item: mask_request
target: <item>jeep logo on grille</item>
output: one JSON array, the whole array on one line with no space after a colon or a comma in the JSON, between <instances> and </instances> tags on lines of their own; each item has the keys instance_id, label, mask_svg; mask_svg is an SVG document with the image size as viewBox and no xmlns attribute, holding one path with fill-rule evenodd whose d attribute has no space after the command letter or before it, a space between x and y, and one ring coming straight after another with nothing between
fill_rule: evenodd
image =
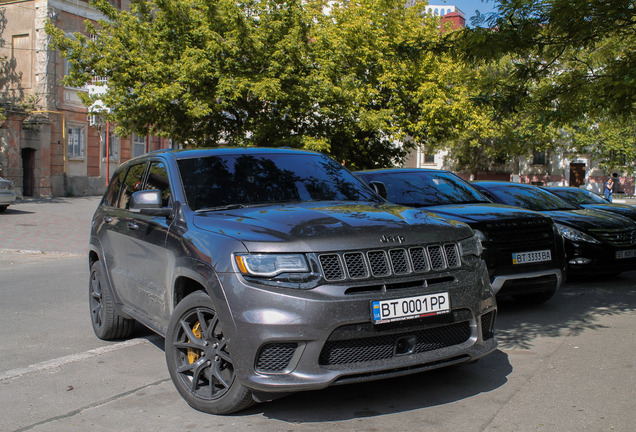
<instances>
[{"instance_id":1,"label":"jeep logo on grille","mask_svg":"<svg viewBox=\"0 0 636 432\"><path fill-rule=\"evenodd\" d=\"M405 239L405 237L399 235L397 236L389 236L383 235L380 240L383 243L400 243L400 244L404 243Z\"/></svg>"}]
</instances>

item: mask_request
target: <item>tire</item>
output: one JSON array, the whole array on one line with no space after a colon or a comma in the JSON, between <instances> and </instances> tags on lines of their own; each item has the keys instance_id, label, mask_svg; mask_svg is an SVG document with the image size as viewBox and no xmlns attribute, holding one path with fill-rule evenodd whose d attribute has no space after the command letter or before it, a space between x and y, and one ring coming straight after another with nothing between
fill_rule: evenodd
<instances>
[{"instance_id":1,"label":"tire","mask_svg":"<svg viewBox=\"0 0 636 432\"><path fill-rule=\"evenodd\" d=\"M167 366L172 380L178 391L190 406L199 411L214 414L229 414L245 409L254 404L251 391L238 382L223 330L212 301L206 293L198 291L189 295L178 304L174 311L167 329L165 348Z\"/></svg>"},{"instance_id":2,"label":"tire","mask_svg":"<svg viewBox=\"0 0 636 432\"><path fill-rule=\"evenodd\" d=\"M104 282L102 266L100 261L96 261L91 266L91 271L89 283L89 303L92 327L97 337L103 340L124 339L130 337L134 329L135 320L121 317L117 312L114 306L114 300L111 292Z\"/></svg>"},{"instance_id":3,"label":"tire","mask_svg":"<svg viewBox=\"0 0 636 432\"><path fill-rule=\"evenodd\" d=\"M4 206L0 206L0 213L4 212L8 207L8 205L2 205Z\"/></svg>"},{"instance_id":4,"label":"tire","mask_svg":"<svg viewBox=\"0 0 636 432\"><path fill-rule=\"evenodd\" d=\"M541 292L529 294L519 295L512 296L514 300L520 303L531 304L536 304L534 305L542 304L549 300L549 299L553 297L558 288L554 287L548 290Z\"/></svg>"}]
</instances>

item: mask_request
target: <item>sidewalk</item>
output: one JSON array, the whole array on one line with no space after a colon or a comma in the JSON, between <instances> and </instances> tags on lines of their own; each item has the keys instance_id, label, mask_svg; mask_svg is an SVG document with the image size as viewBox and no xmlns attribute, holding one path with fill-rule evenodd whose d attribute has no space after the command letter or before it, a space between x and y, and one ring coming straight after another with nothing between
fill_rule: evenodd
<instances>
[{"instance_id":1,"label":"sidewalk","mask_svg":"<svg viewBox=\"0 0 636 432\"><path fill-rule=\"evenodd\" d=\"M76 255L87 255L92 215L97 207L101 198L97 196L86 197L60 198L29 200L19 200L0 215L0 252L15 251L33 253L56 253Z\"/></svg>"}]
</instances>

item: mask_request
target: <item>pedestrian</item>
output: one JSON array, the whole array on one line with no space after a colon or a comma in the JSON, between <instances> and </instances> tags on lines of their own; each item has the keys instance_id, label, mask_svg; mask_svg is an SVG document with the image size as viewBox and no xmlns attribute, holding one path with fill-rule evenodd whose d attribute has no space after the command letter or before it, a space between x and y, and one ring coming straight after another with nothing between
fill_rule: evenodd
<instances>
[{"instance_id":1,"label":"pedestrian","mask_svg":"<svg viewBox=\"0 0 636 432\"><path fill-rule=\"evenodd\" d=\"M614 189L615 183L614 179L617 175L615 172L607 181L605 184L604 192L604 196L607 201L612 202L612 197Z\"/></svg>"}]
</instances>

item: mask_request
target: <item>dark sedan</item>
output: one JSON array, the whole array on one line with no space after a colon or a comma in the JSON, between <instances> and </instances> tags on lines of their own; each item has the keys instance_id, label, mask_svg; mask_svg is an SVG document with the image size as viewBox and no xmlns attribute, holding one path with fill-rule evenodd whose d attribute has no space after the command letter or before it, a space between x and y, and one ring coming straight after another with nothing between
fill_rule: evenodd
<instances>
[{"instance_id":1,"label":"dark sedan","mask_svg":"<svg viewBox=\"0 0 636 432\"><path fill-rule=\"evenodd\" d=\"M636 221L636 207L624 204L612 203L609 202L602 197L588 190L572 187L546 187L544 189L568 201L588 209L608 211L609 212L616 213Z\"/></svg>"},{"instance_id":2,"label":"dark sedan","mask_svg":"<svg viewBox=\"0 0 636 432\"><path fill-rule=\"evenodd\" d=\"M551 219L540 213L494 203L461 178L447 171L427 169L388 169L359 172L355 174L372 186L390 202L424 209L439 216L468 224L481 240L484 248L484 256L493 288L498 296L509 295L520 301L539 303L548 300L565 280L565 259L562 239L558 235Z\"/></svg>"},{"instance_id":3,"label":"dark sedan","mask_svg":"<svg viewBox=\"0 0 636 432\"><path fill-rule=\"evenodd\" d=\"M512 182L474 182L473 185L497 202L542 212L554 220L558 230L565 240L565 244L569 270L572 274L614 274L636 269L636 224L628 218L607 212L587 209L567 201L536 186L513 183Z\"/></svg>"}]
</instances>

